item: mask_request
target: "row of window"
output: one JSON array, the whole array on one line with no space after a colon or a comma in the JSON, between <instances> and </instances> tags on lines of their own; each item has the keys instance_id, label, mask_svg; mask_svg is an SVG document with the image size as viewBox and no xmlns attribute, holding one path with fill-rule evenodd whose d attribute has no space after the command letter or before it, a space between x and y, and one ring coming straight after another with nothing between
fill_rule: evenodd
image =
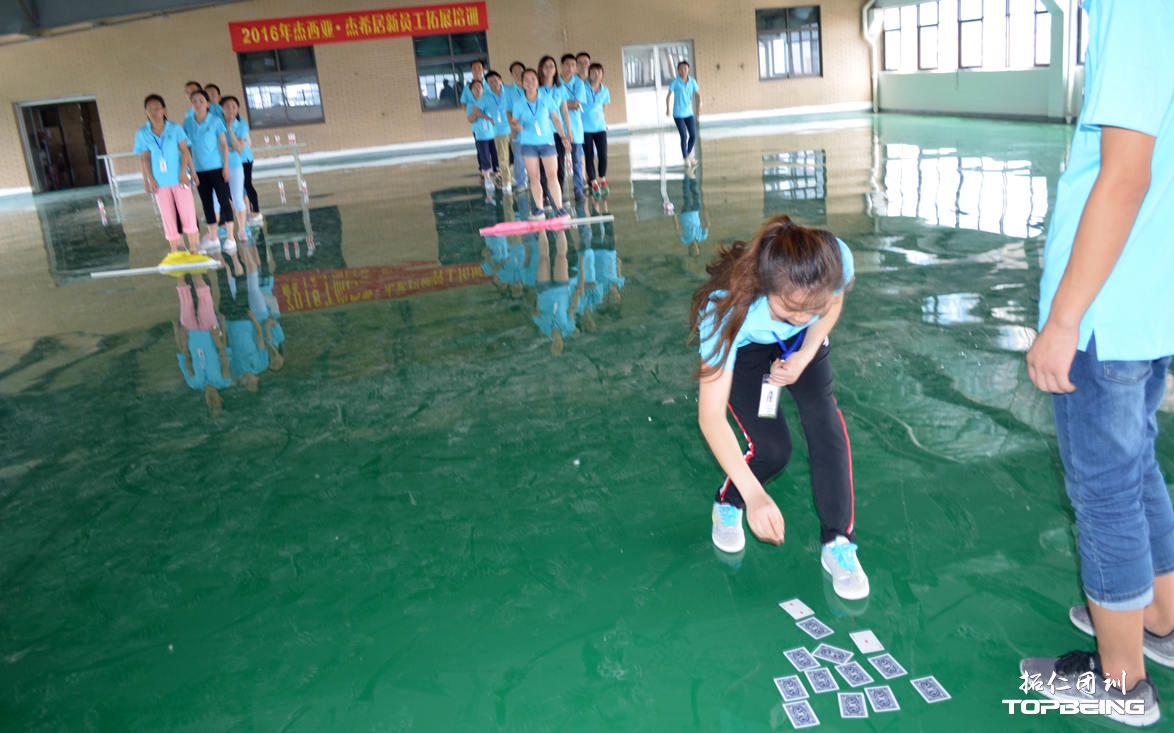
<instances>
[{"instance_id":1,"label":"row of window","mask_svg":"<svg viewBox=\"0 0 1174 733\"><path fill-rule=\"evenodd\" d=\"M257 129L324 121L313 46L239 53L239 64L251 126ZM822 75L820 18L819 6L756 10L760 79L787 78ZM472 81L469 64L478 59L488 62L488 50L485 32L413 37L421 108L426 111L457 108L464 85ZM654 85L652 69L625 67L625 78L632 77L633 86ZM667 58L663 66L661 84L666 87L676 73L675 61L681 58Z\"/></svg>"},{"instance_id":2,"label":"row of window","mask_svg":"<svg viewBox=\"0 0 1174 733\"><path fill-rule=\"evenodd\" d=\"M1040 0L937 0L883 9L883 69L889 71L1020 68L1049 65L1051 54L1051 15ZM238 54L250 122L255 129L324 121L313 46ZM756 10L759 79L822 77L820 7L814 6ZM475 59L489 59L485 32L417 37L413 39L421 107L425 111L456 108L465 84L472 80L469 65ZM657 70L624 67L629 87L654 86L653 75ZM1082 8L1078 36L1078 63L1083 63L1087 39L1087 17ZM659 70L663 87L676 75L674 58L665 58Z\"/></svg>"},{"instance_id":3,"label":"row of window","mask_svg":"<svg viewBox=\"0 0 1174 733\"><path fill-rule=\"evenodd\" d=\"M908 72L922 70L991 69L1023 69L1050 65L1052 17L1041 0L935 0L883 9L883 67L885 71ZM1087 14L1081 9L1081 21L1078 27L1078 63L1083 63L1087 40Z\"/></svg>"}]
</instances>

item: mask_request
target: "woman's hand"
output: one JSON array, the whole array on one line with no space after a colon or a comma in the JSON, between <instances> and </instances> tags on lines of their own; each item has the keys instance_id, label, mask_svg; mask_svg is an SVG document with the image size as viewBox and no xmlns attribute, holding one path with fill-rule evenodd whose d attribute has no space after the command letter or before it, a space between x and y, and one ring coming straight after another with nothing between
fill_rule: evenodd
<instances>
[{"instance_id":1,"label":"woman's hand","mask_svg":"<svg viewBox=\"0 0 1174 733\"><path fill-rule=\"evenodd\" d=\"M230 179L230 170L227 165L222 169L223 180L227 183Z\"/></svg>"},{"instance_id":2,"label":"woman's hand","mask_svg":"<svg viewBox=\"0 0 1174 733\"><path fill-rule=\"evenodd\" d=\"M146 194L153 194L158 190L158 185L152 174L144 178L144 186Z\"/></svg>"},{"instance_id":3,"label":"woman's hand","mask_svg":"<svg viewBox=\"0 0 1174 733\"><path fill-rule=\"evenodd\" d=\"M769 381L772 385L781 386L788 386L795 383L799 379L806 367L810 362L813 356L804 354L800 351L785 359L779 359L772 362Z\"/></svg>"},{"instance_id":4,"label":"woman's hand","mask_svg":"<svg viewBox=\"0 0 1174 733\"><path fill-rule=\"evenodd\" d=\"M762 542L778 545L784 541L785 527L784 518L774 501L764 493L760 499L747 501L746 508L747 521L754 535Z\"/></svg>"}]
</instances>

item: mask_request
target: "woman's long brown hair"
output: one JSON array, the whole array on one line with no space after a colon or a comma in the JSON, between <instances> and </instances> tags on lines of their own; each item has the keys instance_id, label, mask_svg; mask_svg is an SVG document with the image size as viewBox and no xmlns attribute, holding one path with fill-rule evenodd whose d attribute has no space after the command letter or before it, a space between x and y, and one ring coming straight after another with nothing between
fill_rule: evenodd
<instances>
[{"instance_id":1,"label":"woman's long brown hair","mask_svg":"<svg viewBox=\"0 0 1174 733\"><path fill-rule=\"evenodd\" d=\"M749 242L739 241L718 247L717 258L707 266L708 281L693 294L691 305L691 334L699 337L699 324L712 301L713 324L720 324L719 338L712 354L705 354L697 376L708 377L721 368L710 365L709 361L724 362L753 302L764 294L780 294L787 296L796 291L806 291L809 295L831 294L842 285L843 263L838 242L832 232L794 224L788 215L780 215L767 220ZM725 291L724 295L714 298L716 291Z\"/></svg>"}]
</instances>

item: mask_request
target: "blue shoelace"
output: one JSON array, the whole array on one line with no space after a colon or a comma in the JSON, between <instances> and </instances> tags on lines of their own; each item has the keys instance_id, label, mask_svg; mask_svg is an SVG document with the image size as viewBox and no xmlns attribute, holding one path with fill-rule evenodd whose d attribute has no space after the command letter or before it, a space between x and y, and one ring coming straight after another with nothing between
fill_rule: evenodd
<instances>
[{"instance_id":1,"label":"blue shoelace","mask_svg":"<svg viewBox=\"0 0 1174 733\"><path fill-rule=\"evenodd\" d=\"M855 554L858 546L854 543L849 542L832 544L829 550L839 565L850 573L855 572L857 564Z\"/></svg>"}]
</instances>

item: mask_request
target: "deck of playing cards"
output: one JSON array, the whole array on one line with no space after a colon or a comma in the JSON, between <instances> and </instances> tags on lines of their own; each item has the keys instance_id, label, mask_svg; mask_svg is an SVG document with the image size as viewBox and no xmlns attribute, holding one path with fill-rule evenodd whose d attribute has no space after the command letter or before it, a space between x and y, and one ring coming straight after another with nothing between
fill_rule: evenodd
<instances>
[{"instance_id":1,"label":"deck of playing cards","mask_svg":"<svg viewBox=\"0 0 1174 733\"><path fill-rule=\"evenodd\" d=\"M853 653L849 651L826 644L820 643L811 654L816 658L831 662L835 665L843 664L852 658Z\"/></svg>"}]
</instances>

